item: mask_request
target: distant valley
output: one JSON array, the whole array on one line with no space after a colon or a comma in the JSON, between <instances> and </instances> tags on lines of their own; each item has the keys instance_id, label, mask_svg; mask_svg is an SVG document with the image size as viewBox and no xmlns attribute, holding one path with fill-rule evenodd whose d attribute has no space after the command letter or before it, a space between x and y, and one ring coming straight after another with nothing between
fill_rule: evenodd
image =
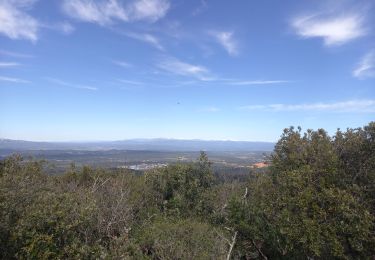
<instances>
[{"instance_id":1,"label":"distant valley","mask_svg":"<svg viewBox=\"0 0 375 260\"><path fill-rule=\"evenodd\" d=\"M159 139L139 139L120 141L98 142L36 142L2 139L0 141L0 159L16 153L20 154L26 158L31 158L47 160L54 168L53 172L57 173L64 172L73 163L78 166L87 165L104 168L128 168L134 170L144 170L149 169L163 165L179 162L185 163L193 161L199 156L199 151L206 151L210 159L213 163L214 168L221 172L225 169L227 171L236 169L246 173L253 164L265 161L268 157L273 149L275 143L259 142L215 141L189 140Z\"/></svg>"},{"instance_id":2,"label":"distant valley","mask_svg":"<svg viewBox=\"0 0 375 260\"><path fill-rule=\"evenodd\" d=\"M192 140L170 139L135 139L116 141L81 142L37 142L18 140L0 139L0 150L7 150L21 151L30 150L84 150L88 151L109 150L136 150L159 151L222 151L229 152L268 151L268 152L273 150L275 143L269 142L234 141L222 141Z\"/></svg>"}]
</instances>

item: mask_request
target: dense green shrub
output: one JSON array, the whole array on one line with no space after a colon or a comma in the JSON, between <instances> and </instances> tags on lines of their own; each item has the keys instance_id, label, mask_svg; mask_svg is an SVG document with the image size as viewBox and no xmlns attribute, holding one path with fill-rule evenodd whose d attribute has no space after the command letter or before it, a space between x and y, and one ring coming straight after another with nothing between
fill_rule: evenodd
<instances>
[{"instance_id":1,"label":"dense green shrub","mask_svg":"<svg viewBox=\"0 0 375 260\"><path fill-rule=\"evenodd\" d=\"M138 238L140 246L144 254L154 259L225 259L227 248L225 240L219 232L209 224L192 219L184 219L162 218L154 221L143 229Z\"/></svg>"},{"instance_id":2,"label":"dense green shrub","mask_svg":"<svg viewBox=\"0 0 375 260\"><path fill-rule=\"evenodd\" d=\"M363 128L349 129L345 132L339 131L332 138L322 129L302 133L300 128L285 129L272 155L270 167L237 180L215 179L207 157L203 152L196 162L188 164L176 164L148 171L143 175L135 175L126 171L112 171L87 167L78 168L72 165L63 176L50 176L44 162L23 159L16 155L0 161L0 259L212 259L232 258L237 259L372 259L375 254L375 122Z\"/></svg>"},{"instance_id":3,"label":"dense green shrub","mask_svg":"<svg viewBox=\"0 0 375 260\"><path fill-rule=\"evenodd\" d=\"M372 123L367 127L355 131L350 129L345 133L338 132L334 139L330 138L324 130L314 131L310 130L302 136L301 129L295 130L291 128L285 130L280 140L277 144L272 159L272 165L269 173L258 177L249 183L249 196L244 199L238 197L231 201L229 208L230 222L240 234L240 240L237 247L241 255L265 255L271 258L315 258L320 257L325 259L338 258L369 258L374 255L374 215L371 211L373 206L374 169L374 124ZM347 163L352 156L357 158L360 162ZM358 180L352 178L358 175Z\"/></svg>"}]
</instances>

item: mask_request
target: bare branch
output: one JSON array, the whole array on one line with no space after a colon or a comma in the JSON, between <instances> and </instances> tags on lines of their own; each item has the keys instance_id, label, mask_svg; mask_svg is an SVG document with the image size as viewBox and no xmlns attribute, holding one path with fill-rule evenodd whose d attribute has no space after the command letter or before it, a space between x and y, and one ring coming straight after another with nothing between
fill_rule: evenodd
<instances>
[{"instance_id":1,"label":"bare branch","mask_svg":"<svg viewBox=\"0 0 375 260\"><path fill-rule=\"evenodd\" d=\"M248 189L246 186L245 191L245 192L243 196L243 200L244 198L245 200L248 195Z\"/></svg>"},{"instance_id":2,"label":"bare branch","mask_svg":"<svg viewBox=\"0 0 375 260\"><path fill-rule=\"evenodd\" d=\"M268 260L267 256L264 255L264 254L256 244L254 240L251 240L253 245L257 250L260 255L261 255L263 259Z\"/></svg>"},{"instance_id":3,"label":"bare branch","mask_svg":"<svg viewBox=\"0 0 375 260\"><path fill-rule=\"evenodd\" d=\"M232 252L233 249L236 242L236 240L238 232L236 230L232 238L232 242L230 244L230 248L228 252L227 257L227 258L225 259L230 260Z\"/></svg>"}]
</instances>

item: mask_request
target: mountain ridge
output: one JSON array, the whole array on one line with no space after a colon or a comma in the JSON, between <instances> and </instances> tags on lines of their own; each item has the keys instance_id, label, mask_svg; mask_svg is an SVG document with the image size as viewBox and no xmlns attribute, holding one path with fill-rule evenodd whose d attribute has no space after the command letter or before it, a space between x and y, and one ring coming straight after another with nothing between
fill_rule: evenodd
<instances>
[{"instance_id":1,"label":"mountain ridge","mask_svg":"<svg viewBox=\"0 0 375 260\"><path fill-rule=\"evenodd\" d=\"M33 141L8 139L2 138L0 141L0 149L6 149L18 151L31 150L110 150L114 149L121 150L149 150L172 151L197 151L201 150L208 151L272 151L274 147L275 143L271 142L219 140L182 139L151 138L149 139L142 138L136 139L129 139L113 141L101 141L59 142L53 142Z\"/></svg>"}]
</instances>

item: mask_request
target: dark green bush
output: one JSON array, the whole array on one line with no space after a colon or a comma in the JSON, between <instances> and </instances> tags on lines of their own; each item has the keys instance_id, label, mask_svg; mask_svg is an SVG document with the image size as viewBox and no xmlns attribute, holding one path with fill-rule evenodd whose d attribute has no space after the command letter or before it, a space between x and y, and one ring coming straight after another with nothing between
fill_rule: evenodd
<instances>
[{"instance_id":1,"label":"dark green bush","mask_svg":"<svg viewBox=\"0 0 375 260\"><path fill-rule=\"evenodd\" d=\"M271 168L244 178L244 182L215 180L208 157L203 153L196 162L189 164L177 164L152 170L137 176L125 171L113 171L72 166L63 176L49 176L44 162L23 159L16 155L0 161L0 259L222 259L228 256L233 259L370 259L375 256L375 122L362 128L339 131L332 138L323 130L302 132L293 128L286 129L277 144L271 159Z\"/></svg>"}]
</instances>

